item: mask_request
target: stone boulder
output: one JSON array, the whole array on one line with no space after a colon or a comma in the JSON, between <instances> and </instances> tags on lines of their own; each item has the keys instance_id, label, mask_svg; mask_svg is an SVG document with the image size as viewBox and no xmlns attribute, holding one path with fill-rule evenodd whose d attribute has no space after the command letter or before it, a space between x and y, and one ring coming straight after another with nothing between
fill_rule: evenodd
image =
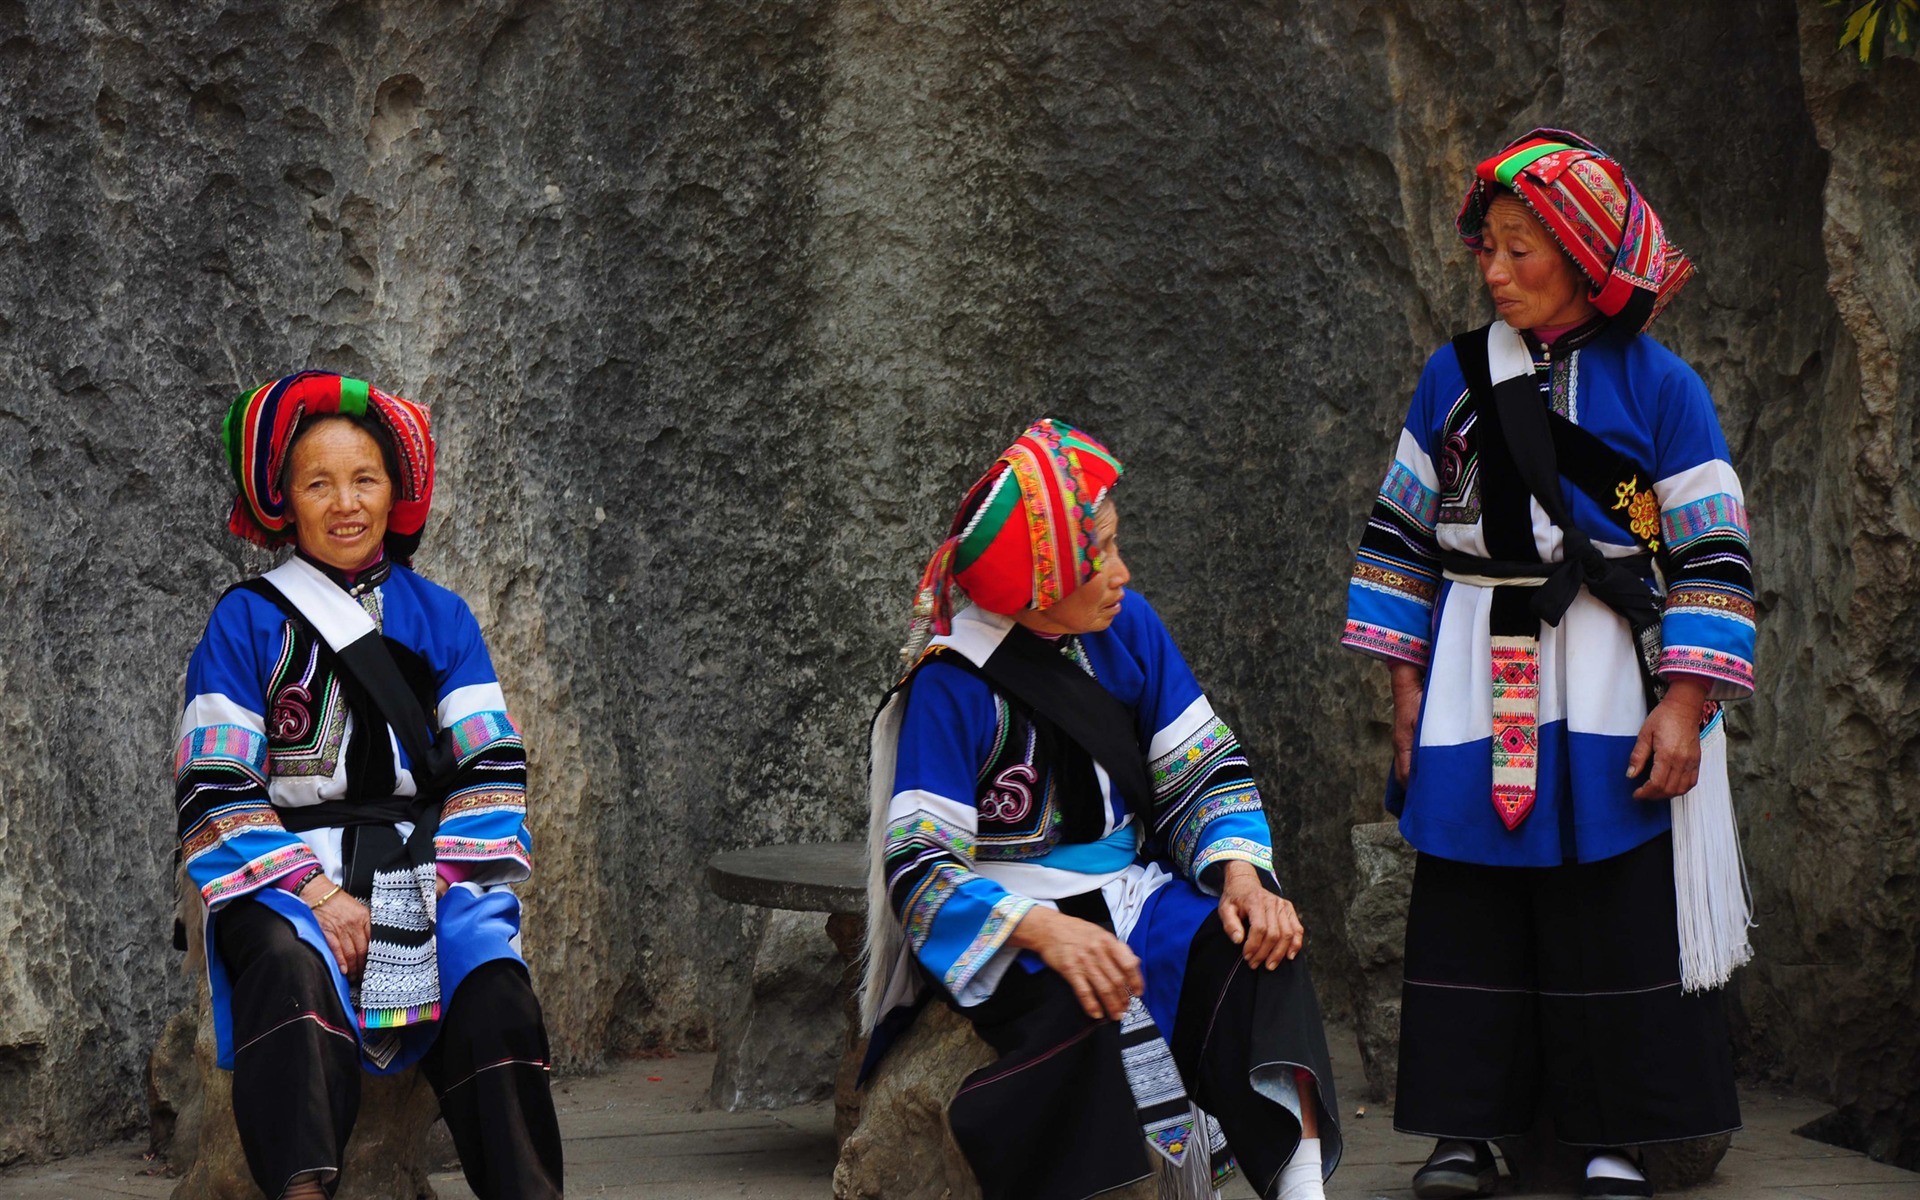
<instances>
[{"instance_id":1,"label":"stone boulder","mask_svg":"<svg viewBox=\"0 0 1920 1200\"><path fill-rule=\"evenodd\" d=\"M781 1108L832 1096L840 1062L846 1050L846 1022L843 1010L843 976L848 968L826 931L823 914L770 909L754 957L745 1001L718 1031L718 1053L709 1095L712 1105L729 1111Z\"/></svg>"},{"instance_id":2,"label":"stone boulder","mask_svg":"<svg viewBox=\"0 0 1920 1200\"><path fill-rule=\"evenodd\" d=\"M1354 826L1350 833L1357 892L1345 918L1345 934L1356 960L1358 976L1354 993L1354 1024L1367 1086L1367 1098L1376 1102L1390 1100L1395 1091L1406 915L1416 854L1401 836L1394 820Z\"/></svg>"},{"instance_id":3,"label":"stone boulder","mask_svg":"<svg viewBox=\"0 0 1920 1200\"><path fill-rule=\"evenodd\" d=\"M891 1050L866 1089L859 1123L844 1143L834 1175L835 1200L979 1200L980 1190L949 1130L945 1116L947 1104L967 1075L994 1060L994 1051L974 1033L968 1022L943 1004L928 1004L912 1027ZM1148 1200L1157 1195L1155 1178L1109 1194L1117 1200Z\"/></svg>"}]
</instances>

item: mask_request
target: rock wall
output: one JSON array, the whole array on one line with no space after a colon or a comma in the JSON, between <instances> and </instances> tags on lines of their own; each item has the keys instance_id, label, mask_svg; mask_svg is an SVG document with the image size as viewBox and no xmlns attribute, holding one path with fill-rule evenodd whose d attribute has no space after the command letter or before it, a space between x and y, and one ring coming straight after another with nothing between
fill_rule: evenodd
<instances>
[{"instance_id":1,"label":"rock wall","mask_svg":"<svg viewBox=\"0 0 1920 1200\"><path fill-rule=\"evenodd\" d=\"M1709 379L1751 494L1765 610L1764 694L1733 717L1766 959L1742 981L1745 1059L1875 1114L1911 1097L1914 858L1911 607L1914 268L1909 61L1860 78L1824 53L1824 11L1755 0L1676 14L1663 4L1004 5L983 0L818 0L596 5L579 0L234 0L0 4L0 602L16 618L0 627L0 935L12 950L0 964L0 1161L64 1151L138 1123L143 1052L189 992L164 944L172 837L166 772L180 669L218 590L264 562L225 534L214 425L233 392L300 364L345 370L434 405L445 467L421 567L474 603L531 746L538 878L527 890L530 961L568 1064L657 1043L702 1043L745 986L762 922L704 893L700 864L727 846L857 835L864 721L888 679L912 579L963 487L1027 418L1049 411L1097 431L1127 460L1125 540L1137 576L1256 755L1290 886L1308 921L1332 1010L1348 1004L1349 825L1375 818L1386 749L1384 681L1333 649L1346 563L1420 362L1450 331L1485 318L1450 225L1469 163L1534 122L1568 124L1620 153L1703 269L1660 330ZM1838 987L1860 1019L1836 1026L1817 1006Z\"/></svg>"}]
</instances>

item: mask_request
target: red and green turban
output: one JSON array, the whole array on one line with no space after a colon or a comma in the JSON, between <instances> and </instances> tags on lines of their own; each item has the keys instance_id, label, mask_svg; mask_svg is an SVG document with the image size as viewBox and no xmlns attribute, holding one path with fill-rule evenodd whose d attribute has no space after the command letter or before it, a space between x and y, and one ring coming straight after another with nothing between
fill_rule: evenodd
<instances>
[{"instance_id":1,"label":"red and green turban","mask_svg":"<svg viewBox=\"0 0 1920 1200\"><path fill-rule=\"evenodd\" d=\"M1685 254L1667 239L1660 219L1613 158L1580 137L1564 131L1543 128L1535 130L1479 164L1457 220L1458 233L1471 249L1483 249L1482 228L1497 186L1510 189L1532 212L1590 283L1590 298L1599 310L1637 332L1649 326L1695 270Z\"/></svg>"},{"instance_id":2,"label":"red and green turban","mask_svg":"<svg viewBox=\"0 0 1920 1200\"><path fill-rule=\"evenodd\" d=\"M1044 418L1027 429L970 490L955 517L949 535L925 567L917 596L916 621L929 621L937 634L951 631L951 586L957 584L972 602L991 612L1009 614L1025 609L1044 610L1064 598L1102 569L1094 525L1095 510L1121 475L1123 466L1100 442L1064 423Z\"/></svg>"},{"instance_id":3,"label":"red and green turban","mask_svg":"<svg viewBox=\"0 0 1920 1200\"><path fill-rule=\"evenodd\" d=\"M236 396L221 425L222 440L238 493L227 525L230 531L258 545L273 548L294 541L290 506L281 490L285 459L302 417L333 413L373 418L390 433L400 469L386 537L386 551L401 562L409 561L418 545L431 503L434 474L434 449L426 407L387 394L365 382L322 371L303 370Z\"/></svg>"}]
</instances>

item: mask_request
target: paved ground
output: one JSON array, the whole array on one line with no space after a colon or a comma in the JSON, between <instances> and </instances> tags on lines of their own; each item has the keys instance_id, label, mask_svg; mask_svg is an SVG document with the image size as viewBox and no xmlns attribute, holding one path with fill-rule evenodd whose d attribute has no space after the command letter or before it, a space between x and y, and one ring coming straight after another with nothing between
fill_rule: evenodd
<instances>
[{"instance_id":1,"label":"paved ground","mask_svg":"<svg viewBox=\"0 0 1920 1200\"><path fill-rule=\"evenodd\" d=\"M561 1081L557 1096L565 1139L570 1196L626 1200L822 1200L829 1196L834 1153L830 1104L766 1112L727 1113L705 1110L705 1094L714 1058L703 1054L626 1063L597 1076ZM1821 1104L1749 1089L1741 1095L1746 1125L1711 1183L1691 1194L1702 1200L1920 1200L1920 1177L1790 1133L1792 1129L1825 1113ZM0 1172L0 1198L7 1200L90 1200L120 1197L167 1200L174 1181L151 1174L136 1145L128 1143L46 1166ZM1346 1107L1347 1158L1329 1190L1334 1200L1409 1200L1408 1179L1429 1145L1391 1133L1391 1111L1369 1104L1364 1118L1350 1100ZM1344 1095L1360 1094L1360 1069L1351 1036L1335 1030L1335 1071ZM456 1171L433 1179L443 1200L473 1200ZM1254 1194L1237 1179L1224 1200L1244 1200Z\"/></svg>"}]
</instances>

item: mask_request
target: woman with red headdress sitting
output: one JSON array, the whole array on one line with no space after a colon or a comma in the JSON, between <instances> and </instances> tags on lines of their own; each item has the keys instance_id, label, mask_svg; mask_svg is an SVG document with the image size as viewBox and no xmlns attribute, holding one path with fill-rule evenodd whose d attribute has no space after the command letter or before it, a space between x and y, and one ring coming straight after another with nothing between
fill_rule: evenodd
<instances>
[{"instance_id":1,"label":"woman with red headdress sitting","mask_svg":"<svg viewBox=\"0 0 1920 1200\"><path fill-rule=\"evenodd\" d=\"M284 564L222 596L189 663L176 766L177 820L188 872L208 906L206 944L220 1065L232 1071L234 1115L251 1175L269 1198L320 1198L336 1190L343 1151L357 1113L361 1072L392 1073L418 1063L435 1090L471 1187L483 1199L561 1196L561 1145L548 1085L549 1050L543 1019L518 950L519 902L507 886L528 878L530 841L524 828L525 756L475 618L461 598L409 569L432 500L434 449L425 408L332 373L304 370L237 397L221 430L238 493L228 528L262 547L295 546Z\"/></svg>"},{"instance_id":2,"label":"woman with red headdress sitting","mask_svg":"<svg viewBox=\"0 0 1920 1200\"><path fill-rule=\"evenodd\" d=\"M872 1067L931 994L957 1007L1001 1057L968 1078L949 1106L950 1126L988 1200L1076 1200L1146 1177L1153 1155L1180 1196L1208 1197L1237 1160L1263 1197L1318 1198L1341 1150L1324 1033L1301 951L1304 930L1276 881L1264 808L1237 738L1209 703L1155 611L1129 584L1111 492L1122 466L1099 442L1062 423L1044 419L1027 430L967 495L920 585L907 674L874 721L868 971L864 1008ZM954 584L971 603L956 613L949 604Z\"/></svg>"}]
</instances>

